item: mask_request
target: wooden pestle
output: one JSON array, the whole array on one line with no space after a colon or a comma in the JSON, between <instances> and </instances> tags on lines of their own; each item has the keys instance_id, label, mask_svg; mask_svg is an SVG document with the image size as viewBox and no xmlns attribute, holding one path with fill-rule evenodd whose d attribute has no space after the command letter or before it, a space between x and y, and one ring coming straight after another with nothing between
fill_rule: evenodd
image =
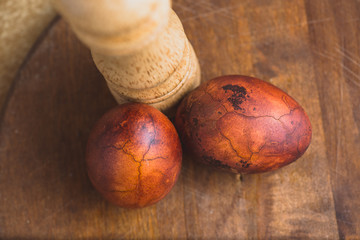
<instances>
[{"instance_id":1,"label":"wooden pestle","mask_svg":"<svg viewBox=\"0 0 360 240\"><path fill-rule=\"evenodd\" d=\"M79 39L89 47L96 65L105 78L111 92L119 104L129 101L141 102L152 105L162 111L169 111L185 94L200 84L200 69L195 53L184 32L181 22L170 6L170 0L53 0L54 5L69 23Z\"/></svg>"}]
</instances>

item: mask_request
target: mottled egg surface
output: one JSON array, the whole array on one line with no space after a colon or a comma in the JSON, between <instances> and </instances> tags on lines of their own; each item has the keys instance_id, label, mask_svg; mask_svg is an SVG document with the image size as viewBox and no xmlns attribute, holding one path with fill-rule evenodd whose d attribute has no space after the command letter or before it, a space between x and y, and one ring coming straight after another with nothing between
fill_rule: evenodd
<instances>
[{"instance_id":1,"label":"mottled egg surface","mask_svg":"<svg viewBox=\"0 0 360 240\"><path fill-rule=\"evenodd\" d=\"M86 154L86 159L88 175L95 188L108 200L113 203L122 207L133 208L147 206L156 202L163 198L171 189L174 185L177 179L181 168L182 152L180 141L174 126L166 116L156 109L148 105L136 103L130 103L116 107L105 114L95 125L89 137Z\"/></svg>"},{"instance_id":2,"label":"mottled egg surface","mask_svg":"<svg viewBox=\"0 0 360 240\"><path fill-rule=\"evenodd\" d=\"M205 82L183 99L177 111L175 125L183 142L196 156L199 161L221 169L238 173L258 173L277 169L290 163L301 157L310 144L312 132L311 124L307 115L302 107L291 97L280 89L269 83L252 77L234 75L219 77Z\"/></svg>"}]
</instances>

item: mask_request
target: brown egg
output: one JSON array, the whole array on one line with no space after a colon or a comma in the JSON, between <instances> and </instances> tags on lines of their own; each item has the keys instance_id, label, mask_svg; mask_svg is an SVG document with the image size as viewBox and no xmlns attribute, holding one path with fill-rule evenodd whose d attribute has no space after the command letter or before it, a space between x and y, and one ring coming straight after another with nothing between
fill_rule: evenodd
<instances>
[{"instance_id":1,"label":"brown egg","mask_svg":"<svg viewBox=\"0 0 360 240\"><path fill-rule=\"evenodd\" d=\"M202 162L218 168L238 173L258 173L277 169L294 161L302 155L310 144L312 132L310 121L303 108L290 96L278 88L264 81L251 77L235 76L223 76L205 82L183 99L177 111L175 124L181 138L186 145L198 158Z\"/></svg>"},{"instance_id":2,"label":"brown egg","mask_svg":"<svg viewBox=\"0 0 360 240\"><path fill-rule=\"evenodd\" d=\"M95 188L109 201L119 206L130 208L143 207L155 203L165 197L174 185L178 177L181 168L182 152L180 141L174 126L166 116L156 109L148 105L136 103L129 103L118 106L106 113L95 125L89 137L86 154L86 159L88 175Z\"/></svg>"}]
</instances>

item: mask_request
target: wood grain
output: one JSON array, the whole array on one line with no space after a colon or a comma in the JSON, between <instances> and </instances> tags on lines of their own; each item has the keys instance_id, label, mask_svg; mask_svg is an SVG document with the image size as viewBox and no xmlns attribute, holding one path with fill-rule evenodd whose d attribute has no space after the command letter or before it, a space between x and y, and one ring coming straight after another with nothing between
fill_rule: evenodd
<instances>
[{"instance_id":1,"label":"wood grain","mask_svg":"<svg viewBox=\"0 0 360 240\"><path fill-rule=\"evenodd\" d=\"M84 158L86 141L91 128L98 118L109 109L116 105L100 74L92 62L89 50L80 43L62 20L58 21L41 41L20 72L13 86L0 120L0 239L28 238L61 239L65 238L86 239L112 239L116 238L137 239L161 238L248 239L360 239L359 155L360 95L360 65L359 26L360 6L357 0L288 1L284 0L206 1L177 0L173 5L198 56L202 70L202 81L224 74L241 74L259 77L283 89L296 99L308 113L313 127L313 140L305 155L293 164L271 173L240 176L214 170L194 162L189 154L185 152L182 172L178 182L168 196L157 204L143 209L129 210L118 208L104 201L91 185L86 175Z\"/></svg>"},{"instance_id":2,"label":"wood grain","mask_svg":"<svg viewBox=\"0 0 360 240\"><path fill-rule=\"evenodd\" d=\"M360 239L360 203L359 199L360 187L360 166L359 162L360 150L360 137L359 132L360 120L359 116L360 110L360 88L359 29L359 20L358 16L360 8L359 2L353 1L330 1L314 7L314 2L308 1L306 7L309 19L317 18L328 19L329 23L309 26L311 45L314 57L314 66L317 70L315 76L318 89L322 112L322 116L325 132L325 142L327 154L328 165L331 170L331 182L335 205L335 209L339 231L340 239Z\"/></svg>"}]
</instances>

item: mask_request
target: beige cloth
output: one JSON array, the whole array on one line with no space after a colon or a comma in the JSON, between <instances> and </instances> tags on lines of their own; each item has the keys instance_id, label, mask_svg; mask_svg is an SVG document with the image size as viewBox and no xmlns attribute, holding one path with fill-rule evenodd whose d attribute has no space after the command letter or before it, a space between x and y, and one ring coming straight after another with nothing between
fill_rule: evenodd
<instances>
[{"instance_id":1,"label":"beige cloth","mask_svg":"<svg viewBox=\"0 0 360 240\"><path fill-rule=\"evenodd\" d=\"M14 78L21 64L24 60L32 46L41 33L56 15L54 10L48 0L0 0L0 110L3 106L3 104L12 81Z\"/></svg>"}]
</instances>

